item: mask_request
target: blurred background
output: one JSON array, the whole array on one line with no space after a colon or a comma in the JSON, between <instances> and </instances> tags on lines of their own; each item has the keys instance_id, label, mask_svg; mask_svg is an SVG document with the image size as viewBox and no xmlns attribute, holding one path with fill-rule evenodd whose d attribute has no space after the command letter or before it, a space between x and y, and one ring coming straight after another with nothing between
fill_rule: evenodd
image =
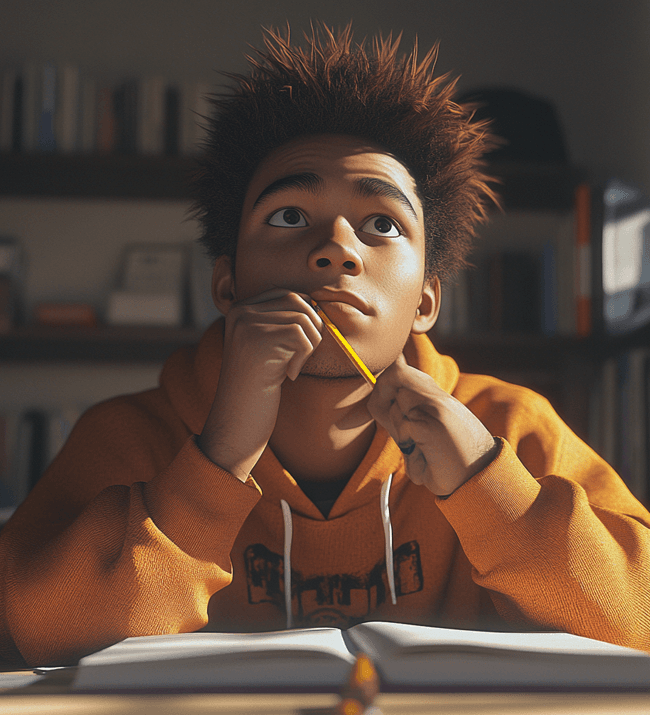
<instances>
[{"instance_id":1,"label":"blurred background","mask_svg":"<svg viewBox=\"0 0 650 715\"><path fill-rule=\"evenodd\" d=\"M501 87L543 99L553 110L564 144L565 160L525 162L513 172L512 161L504 168L508 187L529 186L528 195L506 200L506 216L496 216L484 234L502 253L489 255L483 277L449 291L449 310L440 325L439 338L465 369L497 373L543 391L575 430L621 469L632 459L636 493L645 497L648 458L646 419L637 435L612 437L612 416L647 410L647 404L618 405L616 395L625 376L637 371L637 393L647 393L645 338L629 343L598 337L599 314L581 328L574 279L580 242L591 241L580 227L573 189L582 182L592 187L589 230L602 237L603 182L616 176L643 196L650 193L650 4L645 0L627 0L617 3L582 0L474 0L434 1L237 0L157 0L22 0L0 8L0 67L3 77L0 171L0 271L13 280L4 334L0 336L0 435L0 476L13 485L18 470L29 471L33 482L84 407L114 394L154 387L161 364L174 347L194 340L213 317L205 300L208 269L189 247L198 230L187 218L188 199L183 183L197 137L187 125L188 102L199 108L196 90L223 82L216 71L246 72L245 53L262 42L261 26L284 26L288 20L296 37L315 19L337 26L353 20L356 37L403 32L403 48L408 49L417 35L422 53L440 40L438 71L460 77L458 93ZM63 103L63 76L76 86L76 113L89 108L89 127L56 146L22 119L17 131L16 80L23 78L21 102L28 101L27 78L36 76L39 86L47 84L48 68L58 72L57 96ZM134 101L133 87L164 97L165 111L173 110L174 121L152 145L124 134L124 105ZM495 275L514 270L540 276L537 292L514 301L506 283L495 286ZM49 430L49 443L37 464L16 466L16 442L32 443L37 432ZM472 310L482 280L496 303L485 325L475 325ZM532 326L504 313L503 304L517 302L537 305ZM122 107L100 127L101 91ZM144 284L154 285L148 309L131 300ZM535 256L535 264L511 257L513 245ZM621 368L621 358L636 349L633 368ZM40 87L40 119L51 109ZM162 298L155 280L176 286ZM573 247L567 268L561 266L564 245Z\"/></svg>"},{"instance_id":2,"label":"blurred background","mask_svg":"<svg viewBox=\"0 0 650 715\"><path fill-rule=\"evenodd\" d=\"M70 61L97 75L111 79L160 73L173 80L203 79L209 82L219 81L214 70L245 71L247 44L261 44L261 26L290 24L297 35L308 26L312 17L336 26L352 20L359 36L402 31L406 47L417 34L423 50L440 39L439 71L461 74L460 90L493 85L515 86L549 98L558 106L573 161L591 167L603 167L649 186L650 182L650 99L647 82L650 75L650 6L643 0L628 0L618 3L584 0L535 2L518 0L457 0L448 3L431 0L376 1L284 0L241 0L237 3L220 0L153 1L137 0L58 0L54 2L28 0L4 4L0 14L0 62L21 62L27 59Z\"/></svg>"}]
</instances>

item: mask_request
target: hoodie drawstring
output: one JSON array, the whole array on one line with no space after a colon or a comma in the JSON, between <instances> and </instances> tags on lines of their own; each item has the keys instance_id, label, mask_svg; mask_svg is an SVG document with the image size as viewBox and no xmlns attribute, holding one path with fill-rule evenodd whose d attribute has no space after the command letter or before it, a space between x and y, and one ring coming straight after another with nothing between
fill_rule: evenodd
<instances>
[{"instance_id":1,"label":"hoodie drawstring","mask_svg":"<svg viewBox=\"0 0 650 715\"><path fill-rule=\"evenodd\" d=\"M286 617L286 628L290 630L293 626L291 582L291 555L292 533L292 520L290 507L284 499L280 500L283 515L284 527L284 590Z\"/></svg>"},{"instance_id":2,"label":"hoodie drawstring","mask_svg":"<svg viewBox=\"0 0 650 715\"><path fill-rule=\"evenodd\" d=\"M393 537L389 506L389 495L393 477L392 472L382 485L380 495L381 516L384 530L386 570L392 604L396 605L396 595L393 556ZM291 551L293 530L291 510L287 501L281 498L280 503L282 508L284 527L284 580L284 594L286 617L286 628L291 629L293 625L291 582Z\"/></svg>"},{"instance_id":3,"label":"hoodie drawstring","mask_svg":"<svg viewBox=\"0 0 650 715\"><path fill-rule=\"evenodd\" d=\"M393 477L392 472L386 481L382 484L380 498L381 516L384 530L385 548L385 554L387 577L391 596L392 604L396 606L396 595L393 558L393 541L392 524L390 519L389 500L389 495Z\"/></svg>"}]
</instances>

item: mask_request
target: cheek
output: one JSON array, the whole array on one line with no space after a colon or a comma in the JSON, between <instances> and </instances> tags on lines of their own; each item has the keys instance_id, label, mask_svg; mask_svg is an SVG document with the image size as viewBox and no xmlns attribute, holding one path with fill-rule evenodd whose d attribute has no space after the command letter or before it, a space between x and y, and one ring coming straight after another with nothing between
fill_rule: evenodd
<instances>
[{"instance_id":1,"label":"cheek","mask_svg":"<svg viewBox=\"0 0 650 715\"><path fill-rule=\"evenodd\" d=\"M238 300L242 300L277 286L282 283L284 273L290 271L289 261L278 246L269 245L266 241L258 240L254 236L247 236L245 241L241 241L238 246L235 263L235 282Z\"/></svg>"},{"instance_id":2,"label":"cheek","mask_svg":"<svg viewBox=\"0 0 650 715\"><path fill-rule=\"evenodd\" d=\"M417 251L410 250L399 255L392 256L390 261L385 262L377 274L378 280L384 288L385 293L391 301L403 307L412 303L416 308L421 294L424 278L424 256L419 256Z\"/></svg>"}]
</instances>

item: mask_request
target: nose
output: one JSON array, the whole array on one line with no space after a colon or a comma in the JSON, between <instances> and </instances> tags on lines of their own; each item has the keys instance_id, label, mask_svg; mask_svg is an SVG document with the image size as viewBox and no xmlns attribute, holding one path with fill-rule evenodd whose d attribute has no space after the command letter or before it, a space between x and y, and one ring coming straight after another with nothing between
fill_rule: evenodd
<instances>
[{"instance_id":1,"label":"nose","mask_svg":"<svg viewBox=\"0 0 650 715\"><path fill-rule=\"evenodd\" d=\"M358 275L362 269L362 261L357 249L358 238L352 226L340 216L331 227L327 229L327 234L323 239L311 252L308 259L309 266L312 270L321 271L328 268L344 272L350 275Z\"/></svg>"}]
</instances>

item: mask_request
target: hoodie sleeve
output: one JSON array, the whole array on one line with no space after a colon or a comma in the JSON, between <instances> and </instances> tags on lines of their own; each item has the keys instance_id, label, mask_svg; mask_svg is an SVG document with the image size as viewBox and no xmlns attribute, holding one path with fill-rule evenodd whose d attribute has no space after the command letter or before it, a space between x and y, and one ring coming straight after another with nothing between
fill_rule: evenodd
<instances>
[{"instance_id":1,"label":"hoodie sleeve","mask_svg":"<svg viewBox=\"0 0 650 715\"><path fill-rule=\"evenodd\" d=\"M81 418L61 453L2 531L0 542L1 593L0 656L11 662L38 665L74 662L83 655L129 636L194 631L206 624L209 597L231 582L230 550L238 531L261 495L251 477L246 484L214 465L199 449L194 438L180 423L174 426L123 397L92 409Z\"/></svg>"},{"instance_id":2,"label":"hoodie sleeve","mask_svg":"<svg viewBox=\"0 0 650 715\"><path fill-rule=\"evenodd\" d=\"M650 513L634 498L616 472L564 424L545 399L523 388L514 388L514 395L496 386L466 402L493 433L502 437L501 451L491 464L445 499L437 499L439 507L456 532L473 569L473 580L488 591L500 616L512 624L528 624L572 633L650 651L650 592L647 586L650 573Z\"/></svg>"}]
</instances>

